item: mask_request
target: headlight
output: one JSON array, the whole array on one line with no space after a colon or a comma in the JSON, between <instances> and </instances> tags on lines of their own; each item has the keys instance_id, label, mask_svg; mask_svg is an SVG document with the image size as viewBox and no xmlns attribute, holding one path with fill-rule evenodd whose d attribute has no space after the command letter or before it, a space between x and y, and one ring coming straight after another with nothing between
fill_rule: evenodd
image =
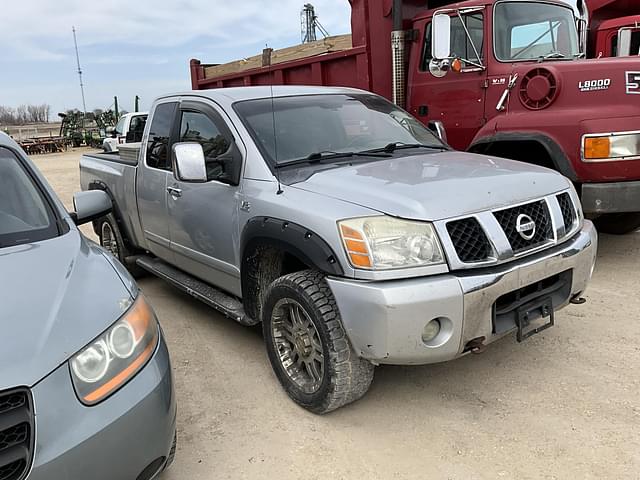
<instances>
[{"instance_id":1,"label":"headlight","mask_svg":"<svg viewBox=\"0 0 640 480\"><path fill-rule=\"evenodd\" d=\"M594 135L585 136L583 140L583 160L586 162L593 162L631 159L640 157L640 133L616 133L612 134Z\"/></svg>"},{"instance_id":2,"label":"headlight","mask_svg":"<svg viewBox=\"0 0 640 480\"><path fill-rule=\"evenodd\" d=\"M385 216L378 216L345 220L338 222L339 229L343 244L351 264L355 268L373 270L383 270L441 264L445 262L440 243L431 223L407 221Z\"/></svg>"},{"instance_id":3,"label":"headlight","mask_svg":"<svg viewBox=\"0 0 640 480\"><path fill-rule=\"evenodd\" d=\"M103 400L115 392L140 371L152 355L158 343L159 329L155 315L141 293L133 305L121 319L70 360L70 368L74 386L79 399L86 405L93 405Z\"/></svg>"}]
</instances>

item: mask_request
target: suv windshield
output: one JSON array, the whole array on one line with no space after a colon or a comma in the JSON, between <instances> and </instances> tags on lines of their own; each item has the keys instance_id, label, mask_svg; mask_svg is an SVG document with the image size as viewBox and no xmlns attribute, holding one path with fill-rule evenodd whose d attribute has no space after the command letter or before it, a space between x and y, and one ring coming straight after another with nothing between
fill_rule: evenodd
<instances>
[{"instance_id":1,"label":"suv windshield","mask_svg":"<svg viewBox=\"0 0 640 480\"><path fill-rule=\"evenodd\" d=\"M338 154L352 152L365 152L384 148L390 144L427 146L439 149L447 148L431 132L413 117L393 104L378 96L370 94L322 94L271 98L244 101L234 104L234 108L251 134L262 153L271 163L276 165L325 153Z\"/></svg>"},{"instance_id":2,"label":"suv windshield","mask_svg":"<svg viewBox=\"0 0 640 480\"><path fill-rule=\"evenodd\" d=\"M54 237L58 234L58 228L53 212L40 191L15 154L6 148L0 147L0 248L19 244L35 242Z\"/></svg>"},{"instance_id":3,"label":"suv windshield","mask_svg":"<svg viewBox=\"0 0 640 480\"><path fill-rule=\"evenodd\" d=\"M494 26L495 34L495 53L498 60L503 61L520 61L544 58L551 59L574 58L579 55L579 49L578 36L573 11L567 7L544 3L504 2L496 5Z\"/></svg>"}]
</instances>

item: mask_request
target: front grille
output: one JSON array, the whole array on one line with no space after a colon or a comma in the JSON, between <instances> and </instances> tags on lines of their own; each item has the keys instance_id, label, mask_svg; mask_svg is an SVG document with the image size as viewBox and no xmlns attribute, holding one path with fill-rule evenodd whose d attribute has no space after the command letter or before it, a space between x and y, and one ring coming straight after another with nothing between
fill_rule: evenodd
<instances>
[{"instance_id":1,"label":"front grille","mask_svg":"<svg viewBox=\"0 0 640 480\"><path fill-rule=\"evenodd\" d=\"M12 391L0 392L0 480L22 480L26 474L32 459L34 436L34 417L31 399L28 391L22 389Z\"/></svg>"},{"instance_id":2,"label":"front grille","mask_svg":"<svg viewBox=\"0 0 640 480\"><path fill-rule=\"evenodd\" d=\"M488 240L478 221L474 218L468 218L451 222L447 224L447 229L458 256L461 261L465 263L479 262L485 260L489 257L491 250Z\"/></svg>"},{"instance_id":3,"label":"front grille","mask_svg":"<svg viewBox=\"0 0 640 480\"><path fill-rule=\"evenodd\" d=\"M495 217L501 226L505 233L514 253L520 253L538 247L553 238L553 230L549 210L545 201L542 200L528 204L495 212L494 213ZM532 238L528 239L522 236L517 230L517 226L518 218L522 215L528 217L535 223L535 232Z\"/></svg>"},{"instance_id":4,"label":"front grille","mask_svg":"<svg viewBox=\"0 0 640 480\"><path fill-rule=\"evenodd\" d=\"M557 199L562 213L565 229L567 233L571 230L576 219L576 215L570 195L567 193L563 193L559 195L558 194Z\"/></svg>"}]
</instances>

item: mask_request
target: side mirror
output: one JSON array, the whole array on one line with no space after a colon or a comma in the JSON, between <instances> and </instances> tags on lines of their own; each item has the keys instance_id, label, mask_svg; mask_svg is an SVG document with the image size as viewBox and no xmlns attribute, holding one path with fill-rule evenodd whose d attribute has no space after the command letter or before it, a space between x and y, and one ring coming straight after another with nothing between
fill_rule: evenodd
<instances>
[{"instance_id":1,"label":"side mirror","mask_svg":"<svg viewBox=\"0 0 640 480\"><path fill-rule=\"evenodd\" d=\"M446 144L448 144L446 131L443 122L438 120L436 121L431 121L428 123L428 127L440 140Z\"/></svg>"},{"instance_id":2,"label":"side mirror","mask_svg":"<svg viewBox=\"0 0 640 480\"><path fill-rule=\"evenodd\" d=\"M184 143L177 143L173 145L173 154L175 169L174 169L177 179L186 182L207 182L207 173L204 152L202 146L198 143Z\"/></svg>"},{"instance_id":3,"label":"side mirror","mask_svg":"<svg viewBox=\"0 0 640 480\"><path fill-rule=\"evenodd\" d=\"M101 190L92 190L76 193L73 198L74 211L71 215L76 225L82 225L90 222L110 213L112 209L112 203L111 199L107 193Z\"/></svg>"},{"instance_id":4,"label":"side mirror","mask_svg":"<svg viewBox=\"0 0 640 480\"><path fill-rule=\"evenodd\" d=\"M437 14L433 16L432 27L432 57L437 60L449 59L451 52L451 17L446 14Z\"/></svg>"}]
</instances>

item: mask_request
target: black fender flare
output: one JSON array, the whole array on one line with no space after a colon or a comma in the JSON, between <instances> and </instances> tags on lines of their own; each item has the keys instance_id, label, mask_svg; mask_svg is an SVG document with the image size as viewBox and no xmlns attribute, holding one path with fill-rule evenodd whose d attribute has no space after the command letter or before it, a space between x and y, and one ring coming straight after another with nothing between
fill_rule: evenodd
<instances>
[{"instance_id":1,"label":"black fender flare","mask_svg":"<svg viewBox=\"0 0 640 480\"><path fill-rule=\"evenodd\" d=\"M263 264L262 249L274 248L279 251L293 256L310 268L314 268L328 275L342 276L344 272L334 252L328 243L313 231L299 224L280 219L269 217L254 217L248 221L242 231L240 244L241 260L241 290L246 313L251 317L260 320L262 299L268 285L280 275L282 265L270 265L268 260ZM258 262L260 267L255 268Z\"/></svg>"},{"instance_id":2,"label":"black fender flare","mask_svg":"<svg viewBox=\"0 0 640 480\"><path fill-rule=\"evenodd\" d=\"M96 190L100 190L105 192L110 197L112 205L112 212L117 222L124 241L130 246L132 246L127 234L119 207L112 192L107 184L99 180L93 180L88 185L88 191ZM95 220L93 223L94 232L99 236L101 235L97 230L97 224Z\"/></svg>"},{"instance_id":3,"label":"black fender flare","mask_svg":"<svg viewBox=\"0 0 640 480\"><path fill-rule=\"evenodd\" d=\"M254 217L248 221L243 230L241 236L242 266L246 261L246 254L255 244L264 244L276 247L293 255L309 266L330 275L343 276L344 272L333 250L327 242L313 231L301 225L285 220L269 217Z\"/></svg>"},{"instance_id":4,"label":"black fender flare","mask_svg":"<svg viewBox=\"0 0 640 480\"><path fill-rule=\"evenodd\" d=\"M473 144L468 149L470 152L483 153L489 145L496 144L503 142L516 142L533 141L541 145L547 152L556 170L574 182L579 181L571 162L564 151L556 141L546 135L540 133L524 132L502 132L474 140Z\"/></svg>"}]
</instances>

